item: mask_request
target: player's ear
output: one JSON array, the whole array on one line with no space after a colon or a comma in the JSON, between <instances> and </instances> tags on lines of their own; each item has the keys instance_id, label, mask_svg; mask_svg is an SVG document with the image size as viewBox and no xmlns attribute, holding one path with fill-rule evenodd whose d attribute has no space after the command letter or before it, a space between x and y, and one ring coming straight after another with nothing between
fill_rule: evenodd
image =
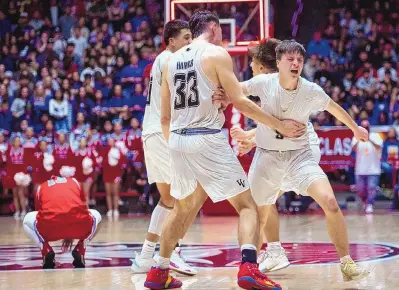
<instances>
[{"instance_id":1,"label":"player's ear","mask_svg":"<svg viewBox=\"0 0 399 290\"><path fill-rule=\"evenodd\" d=\"M170 45L175 46L175 39L171 37L172 38L167 39L169 40L169 44L172 44Z\"/></svg>"}]
</instances>

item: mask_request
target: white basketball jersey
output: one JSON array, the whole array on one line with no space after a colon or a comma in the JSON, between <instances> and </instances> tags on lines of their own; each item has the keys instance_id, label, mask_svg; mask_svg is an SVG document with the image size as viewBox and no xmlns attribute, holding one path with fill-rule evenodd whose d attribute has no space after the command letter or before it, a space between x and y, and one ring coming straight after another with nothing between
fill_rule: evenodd
<instances>
[{"instance_id":1,"label":"white basketball jersey","mask_svg":"<svg viewBox=\"0 0 399 290\"><path fill-rule=\"evenodd\" d=\"M213 49L213 44L201 42L197 43L195 42L186 46L173 54L168 63L168 82L171 94L171 131L179 129L192 128L199 128L220 129L224 122L219 115L218 108L212 102L212 96L215 86L204 74L201 67L201 59L203 52L207 49Z\"/></svg>"},{"instance_id":2,"label":"white basketball jersey","mask_svg":"<svg viewBox=\"0 0 399 290\"><path fill-rule=\"evenodd\" d=\"M162 131L160 119L161 117L161 91L162 71L164 66L167 62L173 53L169 50L165 50L160 54L158 55L153 64L151 71L149 89L147 99L147 103L143 123L143 130L142 135L147 136L156 133L161 133Z\"/></svg>"},{"instance_id":3,"label":"white basketball jersey","mask_svg":"<svg viewBox=\"0 0 399 290\"><path fill-rule=\"evenodd\" d=\"M310 116L313 111L324 111L328 106L330 98L317 84L312 83L301 77L299 79L298 88L293 92L285 90L281 87L279 82L278 73L272 74L261 74L244 83L250 95L258 96L261 101L261 106L264 111L269 113L280 120L294 120L307 125ZM274 130L262 124L259 123L256 134L256 142L259 147L269 150L285 151L301 149L309 144L309 130L302 137L294 138L283 137Z\"/></svg>"},{"instance_id":4,"label":"white basketball jersey","mask_svg":"<svg viewBox=\"0 0 399 290\"><path fill-rule=\"evenodd\" d=\"M318 137L317 133L316 133L312 123L310 121L308 122L307 131L309 140L309 144L312 145L320 145L320 139Z\"/></svg>"}]
</instances>

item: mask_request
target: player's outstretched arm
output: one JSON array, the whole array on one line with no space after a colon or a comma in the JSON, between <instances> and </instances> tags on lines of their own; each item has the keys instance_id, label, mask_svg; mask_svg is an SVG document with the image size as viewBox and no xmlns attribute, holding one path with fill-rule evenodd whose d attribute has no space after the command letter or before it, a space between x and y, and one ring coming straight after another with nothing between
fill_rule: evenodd
<instances>
[{"instance_id":1,"label":"player's outstretched arm","mask_svg":"<svg viewBox=\"0 0 399 290\"><path fill-rule=\"evenodd\" d=\"M171 113L171 95L169 87L167 80L168 74L168 66L166 63L162 71L161 95L161 122L162 132L165 139L168 143L170 131Z\"/></svg>"},{"instance_id":2,"label":"player's outstretched arm","mask_svg":"<svg viewBox=\"0 0 399 290\"><path fill-rule=\"evenodd\" d=\"M289 121L281 121L270 114L265 112L256 104L250 100L243 94L241 86L233 72L233 63L231 58L227 51L220 47L219 49L214 51L212 62L215 66L216 71L220 84L230 99L235 108L246 116L275 130L288 137L298 137L304 134L306 127L301 124Z\"/></svg>"},{"instance_id":3,"label":"player's outstretched arm","mask_svg":"<svg viewBox=\"0 0 399 290\"><path fill-rule=\"evenodd\" d=\"M366 129L357 125L356 123L344 109L338 104L332 100L330 100L326 110L352 130L354 134L354 136L357 140L366 141L368 140L368 133Z\"/></svg>"}]
</instances>

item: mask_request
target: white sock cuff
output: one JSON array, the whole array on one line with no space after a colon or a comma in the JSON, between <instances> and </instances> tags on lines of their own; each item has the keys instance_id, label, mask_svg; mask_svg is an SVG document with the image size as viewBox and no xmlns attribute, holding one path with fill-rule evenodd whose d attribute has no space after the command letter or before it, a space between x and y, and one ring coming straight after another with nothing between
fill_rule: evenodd
<instances>
[{"instance_id":1,"label":"white sock cuff","mask_svg":"<svg viewBox=\"0 0 399 290\"><path fill-rule=\"evenodd\" d=\"M255 245L249 244L243 244L241 247L241 251L246 250L244 249L250 250L254 250L256 251L257 249Z\"/></svg>"},{"instance_id":2,"label":"white sock cuff","mask_svg":"<svg viewBox=\"0 0 399 290\"><path fill-rule=\"evenodd\" d=\"M166 258L159 256L158 264L161 269L168 269L169 267L170 262L170 258Z\"/></svg>"},{"instance_id":3,"label":"white sock cuff","mask_svg":"<svg viewBox=\"0 0 399 290\"><path fill-rule=\"evenodd\" d=\"M148 232L151 233L155 234L159 236L161 235L162 231L163 224L166 219L170 213L171 209L166 209L168 208L163 207L158 204L155 208L152 214Z\"/></svg>"},{"instance_id":4,"label":"white sock cuff","mask_svg":"<svg viewBox=\"0 0 399 290\"><path fill-rule=\"evenodd\" d=\"M267 243L267 248L270 249L277 249L282 248L282 246L280 242L278 241L276 242L271 242Z\"/></svg>"}]
</instances>

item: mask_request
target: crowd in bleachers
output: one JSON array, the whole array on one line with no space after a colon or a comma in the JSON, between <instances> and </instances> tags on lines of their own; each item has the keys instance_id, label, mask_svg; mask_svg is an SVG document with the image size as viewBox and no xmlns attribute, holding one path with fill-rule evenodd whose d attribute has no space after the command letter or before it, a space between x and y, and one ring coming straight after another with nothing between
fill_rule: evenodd
<instances>
[{"instance_id":1,"label":"crowd in bleachers","mask_svg":"<svg viewBox=\"0 0 399 290\"><path fill-rule=\"evenodd\" d=\"M0 3L0 117L1 178L4 194L9 189L22 194L29 178L37 185L50 174L60 174L60 163L64 164L62 175L75 174L83 185L88 198L90 192L96 191L96 181L102 172L106 191L108 182L124 179L121 190L128 191L138 190L142 193L147 183L141 143L141 128L149 82L149 65L161 50L163 23L160 4L156 1L135 0L131 1L105 1L101 0L83 1L28 0L20 1L12 0ZM103 176L109 164L122 166L115 176ZM25 204L22 199L18 203L14 202L17 211L25 212ZM13 175L14 170L26 174L16 181Z\"/></svg>"}]
</instances>

